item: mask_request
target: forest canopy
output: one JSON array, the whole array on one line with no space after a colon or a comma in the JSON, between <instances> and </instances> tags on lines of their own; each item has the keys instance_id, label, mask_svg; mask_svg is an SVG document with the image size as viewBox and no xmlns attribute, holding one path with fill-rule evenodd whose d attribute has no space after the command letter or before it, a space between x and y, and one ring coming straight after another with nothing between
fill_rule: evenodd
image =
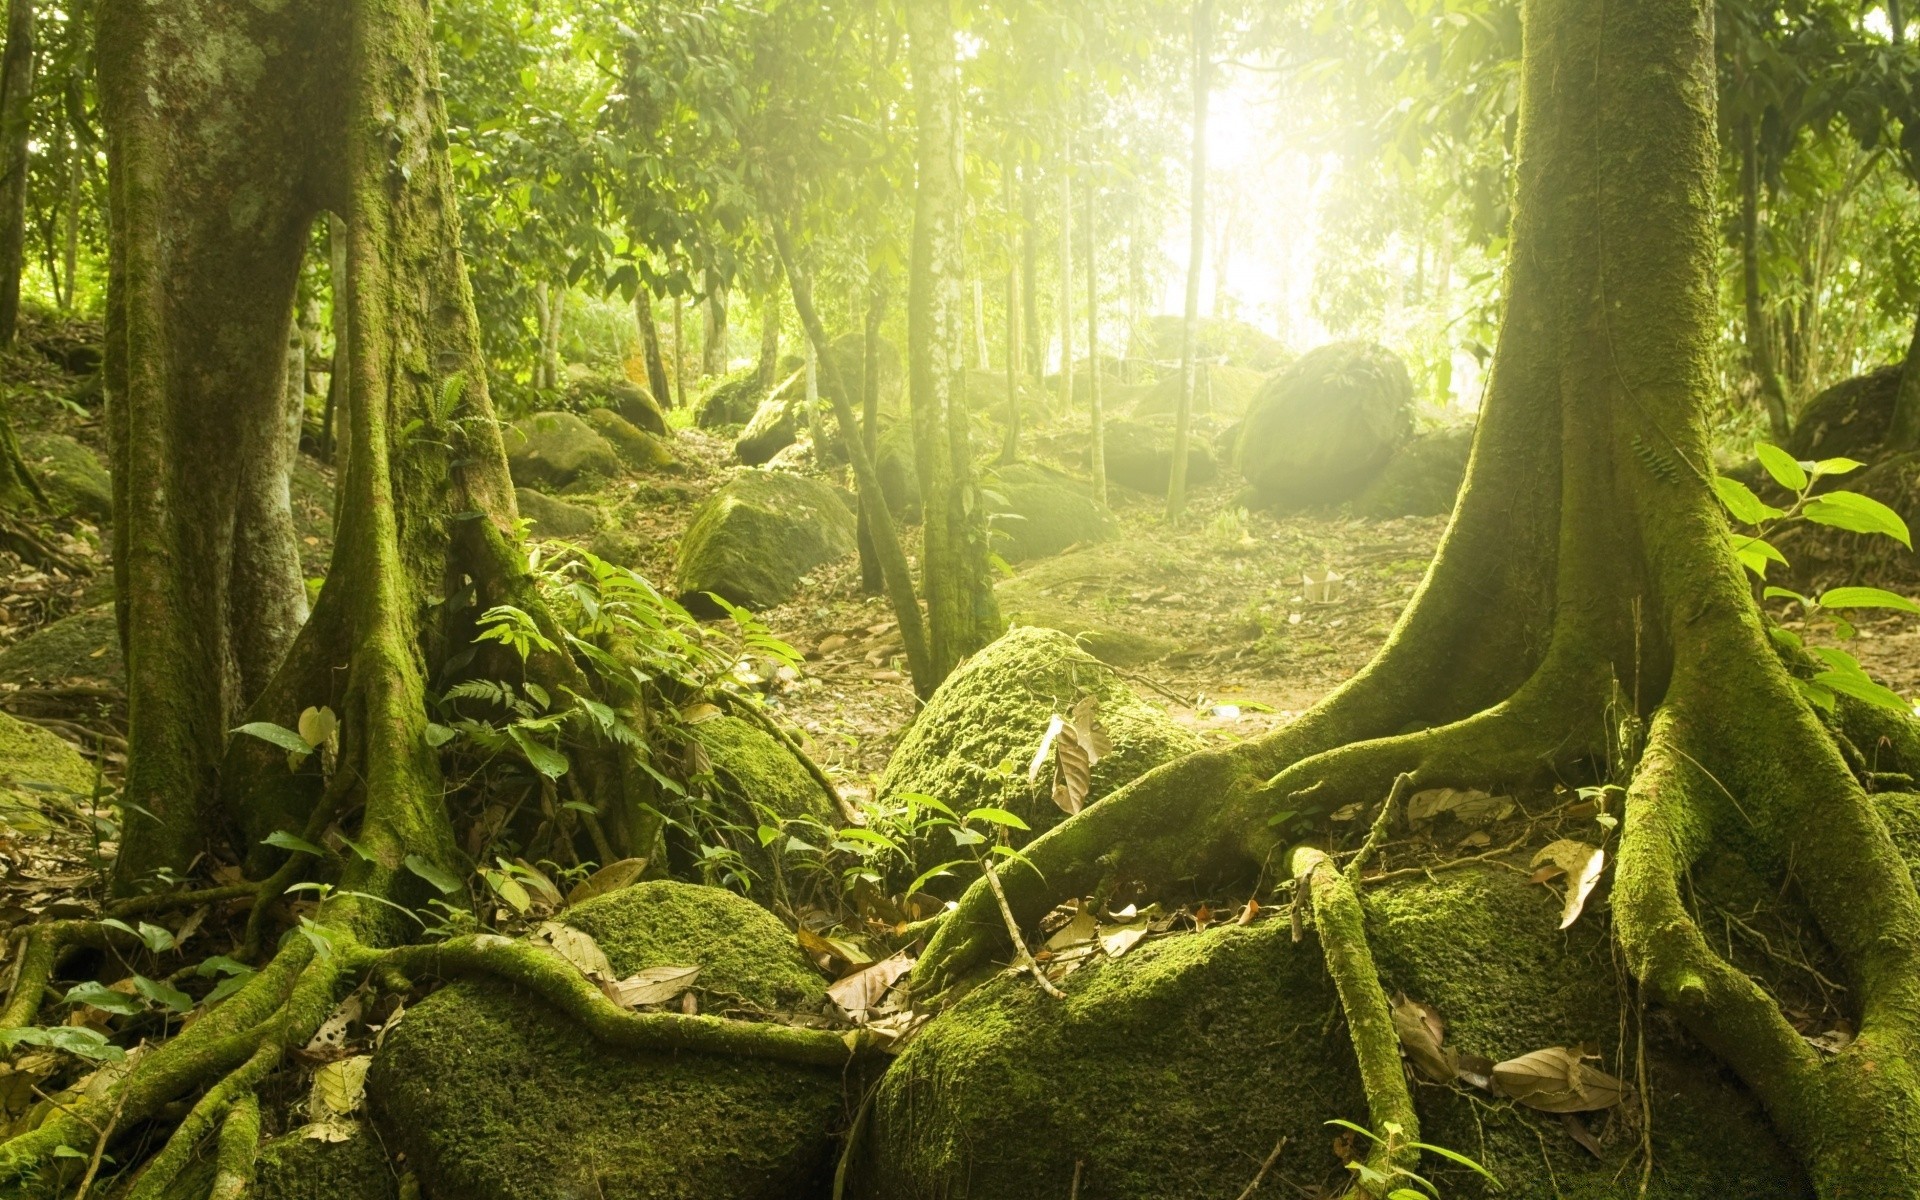
<instances>
[{"instance_id":1,"label":"forest canopy","mask_svg":"<svg viewBox=\"0 0 1920 1200\"><path fill-rule=\"evenodd\" d=\"M647 0L6 0L0 115L0 1195L151 1200L1078 1197L1920 1197L1920 418L1920 30L1901 0L1180 0Z\"/></svg>"}]
</instances>

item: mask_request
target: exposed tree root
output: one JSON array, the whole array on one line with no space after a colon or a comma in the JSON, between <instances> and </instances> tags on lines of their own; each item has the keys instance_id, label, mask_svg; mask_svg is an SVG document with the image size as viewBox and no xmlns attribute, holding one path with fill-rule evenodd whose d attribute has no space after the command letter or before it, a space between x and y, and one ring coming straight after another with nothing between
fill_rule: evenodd
<instances>
[{"instance_id":1,"label":"exposed tree root","mask_svg":"<svg viewBox=\"0 0 1920 1200\"><path fill-rule=\"evenodd\" d=\"M1403 1171L1411 1171L1418 1162L1419 1121L1407 1083L1391 1013L1365 935L1365 918L1353 883L1323 850L1302 846L1290 853L1291 876L1311 899L1313 913L1328 971L1334 982L1355 1051L1372 1127L1380 1139L1369 1152L1367 1166L1377 1177L1376 1183L1361 1182L1363 1194L1383 1197Z\"/></svg>"}]
</instances>

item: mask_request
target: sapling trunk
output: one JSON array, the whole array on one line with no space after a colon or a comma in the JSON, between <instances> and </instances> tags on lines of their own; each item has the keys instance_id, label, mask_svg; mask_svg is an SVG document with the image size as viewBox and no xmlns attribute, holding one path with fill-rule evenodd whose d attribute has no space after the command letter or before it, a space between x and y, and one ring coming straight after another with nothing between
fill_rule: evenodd
<instances>
[{"instance_id":1,"label":"sapling trunk","mask_svg":"<svg viewBox=\"0 0 1920 1200\"><path fill-rule=\"evenodd\" d=\"M1213 0L1197 0L1192 9L1190 83L1192 98L1190 163L1189 246L1181 352L1181 386L1176 409L1166 515L1170 524L1180 524L1185 514L1187 462L1193 409L1199 366L1197 360L1200 293L1206 237L1207 126L1212 67Z\"/></svg>"},{"instance_id":2,"label":"sapling trunk","mask_svg":"<svg viewBox=\"0 0 1920 1200\"><path fill-rule=\"evenodd\" d=\"M0 59L0 347L12 345L18 326L21 276L26 263L26 212L30 155L30 117L36 65L36 41L34 0L8 0L5 50Z\"/></svg>"}]
</instances>

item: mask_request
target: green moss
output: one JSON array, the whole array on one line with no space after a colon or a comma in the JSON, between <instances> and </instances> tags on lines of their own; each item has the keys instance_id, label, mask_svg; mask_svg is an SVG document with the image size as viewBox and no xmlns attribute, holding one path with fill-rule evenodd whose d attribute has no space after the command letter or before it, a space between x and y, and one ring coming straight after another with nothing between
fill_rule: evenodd
<instances>
[{"instance_id":1,"label":"green moss","mask_svg":"<svg viewBox=\"0 0 1920 1200\"><path fill-rule=\"evenodd\" d=\"M1300 1187L1339 1188L1346 1173L1330 1151L1329 1119L1367 1120L1353 1055L1315 938L1294 944L1284 917L1246 927L1226 927L1144 943L1119 960L1099 960L1065 979L1066 1001L1051 1001L1025 980L1002 975L966 997L902 1052L879 1089L857 1195L875 1200L933 1197L1055 1198L1068 1194L1079 1161L1082 1197L1237 1196L1279 1138L1289 1139L1276 1173ZM1557 934L1557 904L1545 890L1490 870L1380 888L1365 897L1370 938L1385 986L1431 1003L1448 1020L1450 1043L1498 1058L1591 1038L1617 1069L1622 1002L1604 932L1594 923ZM1809 1189L1753 1101L1655 1019L1650 1025L1655 1197L1802 1197ZM1507 1190L1490 1194L1471 1173L1427 1157L1422 1167L1450 1200L1484 1196L1576 1200L1634 1195L1638 1172L1625 1113L1592 1121L1606 1157L1598 1161L1572 1142L1556 1118L1423 1084L1414 1090L1425 1139L1473 1156L1495 1172Z\"/></svg>"},{"instance_id":2,"label":"green moss","mask_svg":"<svg viewBox=\"0 0 1920 1200\"><path fill-rule=\"evenodd\" d=\"M519 486L562 488L587 476L611 477L619 473L620 461L610 443L582 418L566 412L539 412L513 424L502 433L512 479Z\"/></svg>"},{"instance_id":3,"label":"green moss","mask_svg":"<svg viewBox=\"0 0 1920 1200\"><path fill-rule=\"evenodd\" d=\"M611 411L633 426L659 437L668 435L665 417L654 397L643 387L627 379L603 376L594 376L576 381L569 389L569 399L576 406L586 411L589 421L593 420L592 413L597 410Z\"/></svg>"},{"instance_id":4,"label":"green moss","mask_svg":"<svg viewBox=\"0 0 1920 1200\"><path fill-rule=\"evenodd\" d=\"M398 1171L378 1138L366 1129L343 1142L331 1143L292 1134L262 1144L256 1164L251 1197L255 1200L394 1200L400 1195Z\"/></svg>"},{"instance_id":5,"label":"green moss","mask_svg":"<svg viewBox=\"0 0 1920 1200\"><path fill-rule=\"evenodd\" d=\"M49 799L62 796L91 796L96 782L96 769L65 741L48 731L0 712L0 825L34 833L47 827L39 812Z\"/></svg>"},{"instance_id":6,"label":"green moss","mask_svg":"<svg viewBox=\"0 0 1920 1200\"><path fill-rule=\"evenodd\" d=\"M700 428L711 430L729 426L744 425L754 414L765 394L765 390L760 386L757 368L749 367L728 375L718 383L696 404L696 422Z\"/></svg>"},{"instance_id":7,"label":"green moss","mask_svg":"<svg viewBox=\"0 0 1920 1200\"><path fill-rule=\"evenodd\" d=\"M683 1053L673 1057L609 1049L592 1041L539 1001L490 982L465 982L446 987L413 1007L376 1056L369 1078L369 1096L388 1146L403 1149L428 1195L477 1200L680 1200L784 1198L819 1195L833 1167L833 1135L846 1111L839 1071ZM565 919L593 935L620 974L652 965L699 964L702 1011L739 1007L781 1010L818 1005L824 988L783 925L746 899L717 889L663 881L641 884L581 906Z\"/></svg>"},{"instance_id":8,"label":"green moss","mask_svg":"<svg viewBox=\"0 0 1920 1200\"><path fill-rule=\"evenodd\" d=\"M574 538L593 533L598 525L598 516L592 509L552 497L534 489L521 487L515 489L517 507L521 516L532 520L532 536L539 538Z\"/></svg>"},{"instance_id":9,"label":"green moss","mask_svg":"<svg viewBox=\"0 0 1920 1200\"><path fill-rule=\"evenodd\" d=\"M734 452L741 462L751 466L764 465L781 451L794 443L798 435L801 406L790 397L778 392L761 402L735 443Z\"/></svg>"},{"instance_id":10,"label":"green moss","mask_svg":"<svg viewBox=\"0 0 1920 1200\"><path fill-rule=\"evenodd\" d=\"M54 433L34 432L21 435L19 441L22 457L56 511L76 514L101 525L111 522L112 506L111 480L107 469L94 452L69 436Z\"/></svg>"},{"instance_id":11,"label":"green moss","mask_svg":"<svg viewBox=\"0 0 1920 1200\"><path fill-rule=\"evenodd\" d=\"M666 470L678 465L670 445L660 436L637 425L618 412L604 408L588 410L586 420L612 447L623 463L634 470Z\"/></svg>"},{"instance_id":12,"label":"green moss","mask_svg":"<svg viewBox=\"0 0 1920 1200\"><path fill-rule=\"evenodd\" d=\"M836 492L821 480L783 472L749 470L741 472L699 506L681 543L675 583L685 603L697 610L712 609L700 593L711 592L750 609L763 609L787 601L808 571L852 553L856 547L854 516Z\"/></svg>"},{"instance_id":13,"label":"green moss","mask_svg":"<svg viewBox=\"0 0 1920 1200\"><path fill-rule=\"evenodd\" d=\"M1096 800L1155 766L1201 748L1199 739L1141 698L1065 634L1047 628L1015 628L968 660L942 684L900 740L879 785L878 799L890 803L903 793L927 794L959 809L989 804L1016 812L1038 832L1065 818L1051 800L1051 772L1044 770L1039 782L1028 782L1027 769L1054 713L1068 714L1083 696L1099 697L1099 718L1114 748L1092 770L1090 800ZM995 770L1002 761L1011 764L1011 771Z\"/></svg>"},{"instance_id":14,"label":"green moss","mask_svg":"<svg viewBox=\"0 0 1920 1200\"><path fill-rule=\"evenodd\" d=\"M1134 543L1089 548L1032 563L995 587L1000 612L1014 626L1030 625L1059 630L1072 636L1096 658L1118 666L1134 666L1157 660L1180 648L1174 640L1145 631L1139 611L1125 602L1126 594L1138 589L1138 580L1179 566L1152 545Z\"/></svg>"},{"instance_id":15,"label":"green moss","mask_svg":"<svg viewBox=\"0 0 1920 1200\"><path fill-rule=\"evenodd\" d=\"M1089 488L1063 473L1033 464L1022 464L998 468L982 482L992 523L994 550L1011 563L1061 553L1073 545L1106 541L1118 536L1119 528L1111 513L1092 498Z\"/></svg>"},{"instance_id":16,"label":"green moss","mask_svg":"<svg viewBox=\"0 0 1920 1200\"><path fill-rule=\"evenodd\" d=\"M1379 520L1405 516L1435 516L1450 513L1464 479L1475 431L1471 424L1424 432L1400 448L1375 477L1351 502L1354 513Z\"/></svg>"},{"instance_id":17,"label":"green moss","mask_svg":"<svg viewBox=\"0 0 1920 1200\"><path fill-rule=\"evenodd\" d=\"M114 609L109 603L54 621L0 653L0 681L18 684L51 683L74 679L91 679L124 688L125 672Z\"/></svg>"},{"instance_id":18,"label":"green moss","mask_svg":"<svg viewBox=\"0 0 1920 1200\"><path fill-rule=\"evenodd\" d=\"M752 895L767 899L777 863L760 843L755 831L763 824L779 825L783 820L800 819L831 826L841 823L835 802L788 748L758 726L739 718L724 715L696 724L692 730L711 762L720 805L717 816L736 827L722 832L725 841L740 853L756 880Z\"/></svg>"},{"instance_id":19,"label":"green moss","mask_svg":"<svg viewBox=\"0 0 1920 1200\"><path fill-rule=\"evenodd\" d=\"M1233 463L1263 499L1288 505L1335 503L1350 497L1373 477L1414 430L1412 386L1404 363L1390 349L1363 342L1337 342L1314 350L1268 380L1254 400L1239 431Z\"/></svg>"},{"instance_id":20,"label":"green moss","mask_svg":"<svg viewBox=\"0 0 1920 1200\"><path fill-rule=\"evenodd\" d=\"M1164 422L1113 420L1104 426L1105 469L1108 479L1122 486L1152 495L1164 495L1169 483L1173 458L1173 430ZM1217 478L1218 468L1212 450L1200 439L1189 442L1186 480L1190 486L1205 486Z\"/></svg>"}]
</instances>

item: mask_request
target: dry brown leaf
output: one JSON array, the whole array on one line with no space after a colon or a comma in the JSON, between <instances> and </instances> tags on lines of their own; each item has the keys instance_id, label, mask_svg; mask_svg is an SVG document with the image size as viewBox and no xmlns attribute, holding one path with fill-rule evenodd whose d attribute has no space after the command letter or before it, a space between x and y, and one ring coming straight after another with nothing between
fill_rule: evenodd
<instances>
[{"instance_id":1,"label":"dry brown leaf","mask_svg":"<svg viewBox=\"0 0 1920 1200\"><path fill-rule=\"evenodd\" d=\"M360 1108L364 1100L366 1075L371 1062L371 1055L358 1055L327 1064L316 1071L307 1102L308 1114L316 1122L325 1122L337 1117L350 1116Z\"/></svg>"},{"instance_id":2,"label":"dry brown leaf","mask_svg":"<svg viewBox=\"0 0 1920 1200\"><path fill-rule=\"evenodd\" d=\"M1075 917L1050 937L1046 944L1047 949L1057 952L1093 942L1098 935L1098 923L1091 913L1083 908Z\"/></svg>"},{"instance_id":3,"label":"dry brown leaf","mask_svg":"<svg viewBox=\"0 0 1920 1200\"><path fill-rule=\"evenodd\" d=\"M1583 1058L1594 1057L1577 1048L1548 1047L1495 1065L1492 1074L1497 1091L1521 1104L1546 1112L1561 1113L1592 1111L1611 1107L1622 1101L1627 1088L1621 1080L1584 1064Z\"/></svg>"},{"instance_id":4,"label":"dry brown leaf","mask_svg":"<svg viewBox=\"0 0 1920 1200\"><path fill-rule=\"evenodd\" d=\"M1213 911L1208 904L1203 903L1192 913L1192 918L1197 931L1204 931L1215 919Z\"/></svg>"},{"instance_id":5,"label":"dry brown leaf","mask_svg":"<svg viewBox=\"0 0 1920 1200\"><path fill-rule=\"evenodd\" d=\"M308 1055L326 1056L338 1052L344 1044L348 1025L362 1016L362 1003L357 992L343 1000L317 1030L304 1048Z\"/></svg>"},{"instance_id":6,"label":"dry brown leaf","mask_svg":"<svg viewBox=\"0 0 1920 1200\"><path fill-rule=\"evenodd\" d=\"M856 944L844 939L829 938L807 929L803 926L795 932L800 947L823 969L837 975L868 965L874 961L873 957Z\"/></svg>"},{"instance_id":7,"label":"dry brown leaf","mask_svg":"<svg viewBox=\"0 0 1920 1200\"><path fill-rule=\"evenodd\" d=\"M1258 914L1261 907L1256 898L1250 897L1236 920L1236 925L1243 926L1251 924Z\"/></svg>"},{"instance_id":8,"label":"dry brown leaf","mask_svg":"<svg viewBox=\"0 0 1920 1200\"><path fill-rule=\"evenodd\" d=\"M1516 804L1510 796L1496 796L1477 789L1436 788L1420 791L1409 798L1407 811L1408 821L1418 823L1434 819L1443 814L1450 814L1457 820L1473 825L1484 824L1504 819L1514 811Z\"/></svg>"},{"instance_id":9,"label":"dry brown leaf","mask_svg":"<svg viewBox=\"0 0 1920 1200\"><path fill-rule=\"evenodd\" d=\"M352 1140L360 1132L360 1124L357 1120L338 1118L332 1118L303 1126L299 1132L301 1137L326 1143L342 1143Z\"/></svg>"},{"instance_id":10,"label":"dry brown leaf","mask_svg":"<svg viewBox=\"0 0 1920 1200\"><path fill-rule=\"evenodd\" d=\"M566 906L572 906L627 886L636 881L645 870L648 862L646 858L627 858L603 866L571 890L566 897Z\"/></svg>"},{"instance_id":11,"label":"dry brown leaf","mask_svg":"<svg viewBox=\"0 0 1920 1200\"><path fill-rule=\"evenodd\" d=\"M701 971L700 966L679 966L667 965L647 968L620 980L600 978L595 981L606 996L622 1008L634 1008L671 1001L691 987Z\"/></svg>"},{"instance_id":12,"label":"dry brown leaf","mask_svg":"<svg viewBox=\"0 0 1920 1200\"><path fill-rule=\"evenodd\" d=\"M1604 869L1606 859L1604 850L1573 839L1561 839L1544 846L1531 860L1530 866L1537 869L1549 863L1565 872L1567 884L1560 929L1566 929L1578 918Z\"/></svg>"},{"instance_id":13,"label":"dry brown leaf","mask_svg":"<svg viewBox=\"0 0 1920 1200\"><path fill-rule=\"evenodd\" d=\"M1146 917L1124 924L1102 926L1099 930L1099 938L1103 949L1109 957L1119 958L1146 936L1150 922Z\"/></svg>"},{"instance_id":14,"label":"dry brown leaf","mask_svg":"<svg viewBox=\"0 0 1920 1200\"><path fill-rule=\"evenodd\" d=\"M1599 1142L1578 1115L1570 1112L1560 1114L1564 1126L1571 1137L1597 1159L1604 1160L1605 1156Z\"/></svg>"},{"instance_id":15,"label":"dry brown leaf","mask_svg":"<svg viewBox=\"0 0 1920 1200\"><path fill-rule=\"evenodd\" d=\"M1400 994L1390 1002L1390 1013L1403 1050L1424 1076L1437 1083L1451 1083L1457 1074L1452 1055L1444 1047L1444 1023L1434 1008Z\"/></svg>"},{"instance_id":16,"label":"dry brown leaf","mask_svg":"<svg viewBox=\"0 0 1920 1200\"><path fill-rule=\"evenodd\" d=\"M534 935L536 941L549 947L570 963L584 975L610 978L615 974L607 957L590 934L560 922L549 921L541 924Z\"/></svg>"},{"instance_id":17,"label":"dry brown leaf","mask_svg":"<svg viewBox=\"0 0 1920 1200\"><path fill-rule=\"evenodd\" d=\"M826 993L840 1009L857 1022L862 1022L867 1012L877 1007L897 980L911 970L915 960L903 951L848 975L829 987Z\"/></svg>"}]
</instances>

